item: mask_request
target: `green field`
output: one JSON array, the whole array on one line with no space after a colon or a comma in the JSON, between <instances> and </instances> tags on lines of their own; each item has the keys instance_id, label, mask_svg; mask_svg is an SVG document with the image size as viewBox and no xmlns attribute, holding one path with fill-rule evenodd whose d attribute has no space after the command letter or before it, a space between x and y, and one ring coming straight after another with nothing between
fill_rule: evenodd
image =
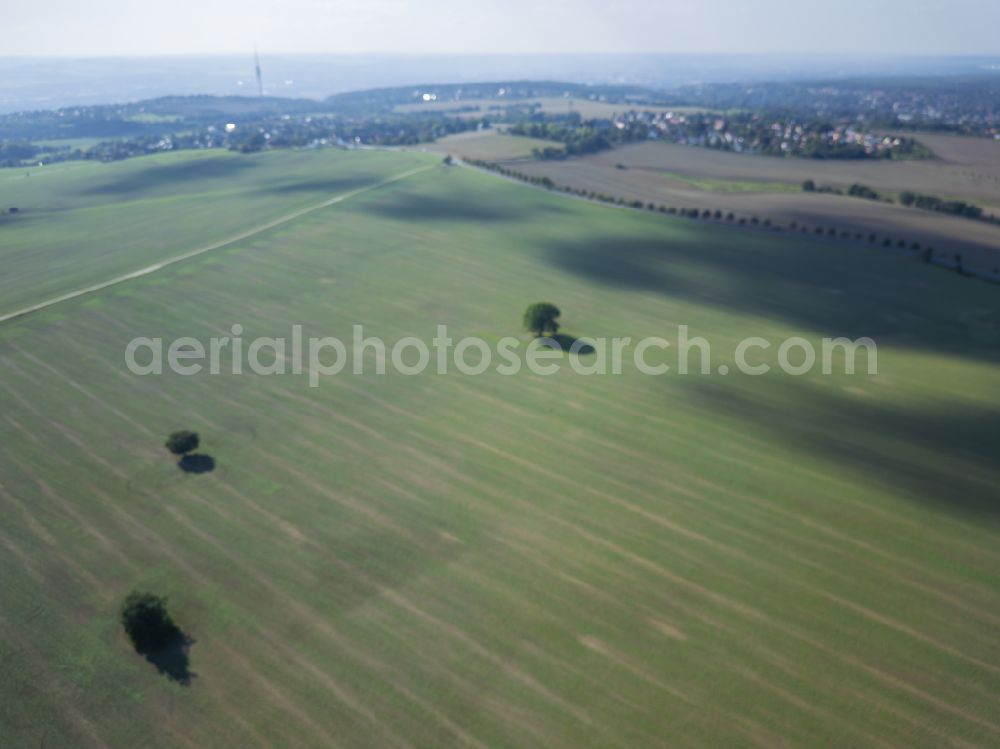
<instances>
[{"instance_id":1,"label":"green field","mask_svg":"<svg viewBox=\"0 0 1000 749\"><path fill-rule=\"evenodd\" d=\"M737 230L572 200L412 153L323 151L248 156L182 153L0 182L0 203L24 207L0 223L0 314L180 255L423 166L428 168L127 282L0 324L0 744L4 747L681 747L1000 747L1000 406L1000 310L996 287L873 249ZM288 336L290 325L349 340L354 322L390 342L412 335L429 340L443 323L453 337L519 335L522 308L542 298L560 305L569 335L673 338L682 323L711 342L714 372L744 336L872 336L880 346L878 376L641 375L629 364L620 376L539 375L337 375L310 389L304 376L217 375L137 377L126 370L123 351L133 336L209 338L242 324L245 336ZM131 650L116 619L121 600L134 586L167 594L175 618L192 638L189 685L169 679ZM162 445L168 431L195 428L217 467L199 476L180 472Z\"/></svg>"},{"instance_id":2,"label":"green field","mask_svg":"<svg viewBox=\"0 0 1000 749\"><path fill-rule=\"evenodd\" d=\"M555 148L562 150L564 146L556 141L509 135L492 129L483 131L469 131L443 137L430 145L429 149L444 154L448 153L465 158L493 161L514 161L533 158L532 153L533 149Z\"/></svg>"},{"instance_id":3,"label":"green field","mask_svg":"<svg viewBox=\"0 0 1000 749\"><path fill-rule=\"evenodd\" d=\"M798 193L803 190L800 185L778 182L761 182L745 180L736 180L712 178L693 177L673 172L656 172L670 180L680 182L695 189L714 192L770 192Z\"/></svg>"},{"instance_id":4,"label":"green field","mask_svg":"<svg viewBox=\"0 0 1000 749\"><path fill-rule=\"evenodd\" d=\"M60 164L35 170L0 170L0 207L18 206L18 217L0 216L0 259L5 271L0 277L0 315L111 278L199 247L223 241L243 231L319 203L333 195L365 187L393 173L438 161L426 155L322 151L272 152L251 159L227 152L208 154L190 151L121 162L111 167L98 163Z\"/></svg>"}]
</instances>

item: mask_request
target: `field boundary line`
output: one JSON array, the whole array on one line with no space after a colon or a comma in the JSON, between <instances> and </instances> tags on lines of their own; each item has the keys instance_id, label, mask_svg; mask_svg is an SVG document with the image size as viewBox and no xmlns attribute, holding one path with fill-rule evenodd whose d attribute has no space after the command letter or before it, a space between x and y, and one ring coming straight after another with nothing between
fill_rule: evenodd
<instances>
[{"instance_id":1,"label":"field boundary line","mask_svg":"<svg viewBox=\"0 0 1000 749\"><path fill-rule=\"evenodd\" d=\"M602 200L577 193L558 185L549 187L512 176L475 164L453 155L455 165L532 189L601 206L646 214L663 215L662 210L649 210L647 200L641 208L630 204ZM800 237L797 231L785 228L777 224L771 227L736 224L718 219L684 215L681 207L680 212L666 215L673 219L680 219L742 232L748 231L790 238L799 238L812 242L827 242L858 247L867 247L871 245L852 238L834 237L809 233ZM975 278L995 284L1000 283L1000 277L985 270L981 267L963 267L960 271L961 275ZM939 253L925 262L929 265L951 270L960 270L954 261L943 259ZM916 250L902 249L895 245L889 248L882 247L876 249L895 251L898 257L903 257L903 253L912 258L916 256ZM508 164L529 163L522 159L510 159L492 163L505 168ZM857 226L847 231L857 231ZM639 171L643 168L631 167Z\"/></svg>"},{"instance_id":2,"label":"field boundary line","mask_svg":"<svg viewBox=\"0 0 1000 749\"><path fill-rule=\"evenodd\" d=\"M290 222L310 213L343 202L360 194L372 191L422 172L432 169L435 165L428 165L409 170L392 176L373 184L340 194L317 204L296 210L271 221L207 245L186 252L146 267L85 288L76 290L12 312L0 315L0 323L7 322L64 302L151 274L177 263L238 242Z\"/></svg>"}]
</instances>

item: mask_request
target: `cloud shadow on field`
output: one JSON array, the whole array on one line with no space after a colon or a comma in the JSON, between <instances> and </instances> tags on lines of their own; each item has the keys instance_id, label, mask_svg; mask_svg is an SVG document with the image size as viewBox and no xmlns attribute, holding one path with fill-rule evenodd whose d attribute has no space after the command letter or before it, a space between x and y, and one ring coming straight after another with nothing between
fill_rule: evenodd
<instances>
[{"instance_id":1,"label":"cloud shadow on field","mask_svg":"<svg viewBox=\"0 0 1000 749\"><path fill-rule=\"evenodd\" d=\"M772 379L759 377L742 389L705 379L686 381L686 390L695 401L727 417L739 416L751 430L772 436L776 449L808 452L824 460L832 461L849 475L932 506L1000 520L1000 496L995 489L1000 481L1000 463L995 456L995 446L1000 443L1000 408L986 410L941 403L931 407L889 406L872 398L819 386L807 381L777 375Z\"/></svg>"},{"instance_id":2,"label":"cloud shadow on field","mask_svg":"<svg viewBox=\"0 0 1000 749\"><path fill-rule=\"evenodd\" d=\"M782 235L741 237L733 232L685 233L684 239L607 235L547 243L542 256L551 266L596 283L651 293L739 314L761 316L828 336L871 337L880 345L886 343L977 359L1000 361L1000 289L876 249L821 244Z\"/></svg>"},{"instance_id":3,"label":"cloud shadow on field","mask_svg":"<svg viewBox=\"0 0 1000 749\"><path fill-rule=\"evenodd\" d=\"M396 193L390 198L385 198L365 203L363 210L384 217L404 221L429 222L474 222L492 223L521 221L537 211L562 212L560 208L548 205L541 206L518 201L510 202L504 197L492 197L485 193L470 200L466 195L444 197L421 194L416 192Z\"/></svg>"},{"instance_id":4,"label":"cloud shadow on field","mask_svg":"<svg viewBox=\"0 0 1000 749\"><path fill-rule=\"evenodd\" d=\"M291 182L267 186L259 191L263 194L289 194L305 192L314 192L328 194L324 197L332 197L344 193L373 185L375 180L369 177L354 176L356 177L340 177Z\"/></svg>"},{"instance_id":5,"label":"cloud shadow on field","mask_svg":"<svg viewBox=\"0 0 1000 749\"><path fill-rule=\"evenodd\" d=\"M89 193L120 196L147 191L151 189L174 186L205 179L222 178L235 178L257 165L256 161L243 157L209 157L211 158L191 159L170 164L155 164L135 171L131 171L120 177L93 185L87 189Z\"/></svg>"}]
</instances>

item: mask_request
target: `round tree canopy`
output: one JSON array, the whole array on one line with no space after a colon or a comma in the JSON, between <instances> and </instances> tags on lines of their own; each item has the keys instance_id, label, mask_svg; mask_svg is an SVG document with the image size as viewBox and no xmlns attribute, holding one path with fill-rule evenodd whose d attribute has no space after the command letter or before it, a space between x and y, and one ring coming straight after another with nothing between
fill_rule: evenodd
<instances>
[{"instance_id":1,"label":"round tree canopy","mask_svg":"<svg viewBox=\"0 0 1000 749\"><path fill-rule=\"evenodd\" d=\"M199 445L199 435L195 432L187 430L180 430L169 435L165 445L170 452L177 455L184 455L197 449Z\"/></svg>"},{"instance_id":2,"label":"round tree canopy","mask_svg":"<svg viewBox=\"0 0 1000 749\"><path fill-rule=\"evenodd\" d=\"M142 653L154 652L175 644L183 635L166 610L166 598L150 593L134 591L125 599L121 612L121 622L137 652Z\"/></svg>"},{"instance_id":3,"label":"round tree canopy","mask_svg":"<svg viewBox=\"0 0 1000 749\"><path fill-rule=\"evenodd\" d=\"M553 304L548 302L538 302L528 306L524 313L523 322L525 328L539 336L556 333L559 329L559 324L556 320L561 314L560 310Z\"/></svg>"}]
</instances>

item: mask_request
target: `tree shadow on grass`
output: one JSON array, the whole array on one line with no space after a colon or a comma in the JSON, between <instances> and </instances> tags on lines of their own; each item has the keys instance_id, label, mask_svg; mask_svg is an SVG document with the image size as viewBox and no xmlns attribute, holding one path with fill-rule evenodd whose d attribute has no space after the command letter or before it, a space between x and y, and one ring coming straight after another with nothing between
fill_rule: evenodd
<instances>
[{"instance_id":1,"label":"tree shadow on grass","mask_svg":"<svg viewBox=\"0 0 1000 749\"><path fill-rule=\"evenodd\" d=\"M564 333L557 333L555 334L535 339L538 344L559 351L574 353L578 355L590 355L595 353L595 348L584 340Z\"/></svg>"},{"instance_id":2,"label":"tree shadow on grass","mask_svg":"<svg viewBox=\"0 0 1000 749\"><path fill-rule=\"evenodd\" d=\"M176 641L172 644L155 651L140 653L146 660L157 668L158 672L173 681L184 686L189 686L196 674L190 670L189 649L197 642L186 633L180 632Z\"/></svg>"},{"instance_id":3,"label":"tree shadow on grass","mask_svg":"<svg viewBox=\"0 0 1000 749\"><path fill-rule=\"evenodd\" d=\"M195 474L201 474L210 472L214 470L216 465L213 457L209 455L199 454L184 455L178 463L178 467L186 473Z\"/></svg>"}]
</instances>

